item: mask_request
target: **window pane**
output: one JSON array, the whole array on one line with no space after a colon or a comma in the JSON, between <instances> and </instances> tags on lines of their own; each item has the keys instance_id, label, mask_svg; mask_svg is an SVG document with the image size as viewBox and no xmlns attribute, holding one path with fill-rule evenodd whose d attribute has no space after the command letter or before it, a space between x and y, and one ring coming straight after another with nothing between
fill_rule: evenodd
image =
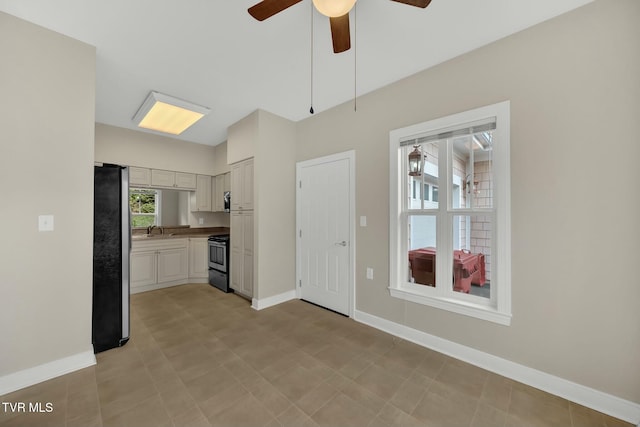
<instances>
[{"instance_id":1,"label":"window pane","mask_svg":"<svg viewBox=\"0 0 640 427\"><path fill-rule=\"evenodd\" d=\"M409 249L408 257L409 261L409 275L408 280L417 284L435 286L435 262L436 240L436 217L432 215L410 215L408 223Z\"/></svg>"},{"instance_id":2,"label":"window pane","mask_svg":"<svg viewBox=\"0 0 640 427\"><path fill-rule=\"evenodd\" d=\"M493 164L492 160L493 136L492 132L482 132L476 134L453 139L453 147L454 157L452 161L452 185L453 191L452 208L491 208L493 204Z\"/></svg>"},{"instance_id":3,"label":"window pane","mask_svg":"<svg viewBox=\"0 0 640 427\"><path fill-rule=\"evenodd\" d=\"M408 197L407 204L408 209L438 209L437 196L438 174L438 141L419 144L419 148L422 153L422 174L417 176L409 175L409 171L408 166L404 172L407 180L407 193ZM412 145L403 146L402 155L405 159L405 165L408 165L408 158L409 154L415 149Z\"/></svg>"},{"instance_id":4,"label":"window pane","mask_svg":"<svg viewBox=\"0 0 640 427\"><path fill-rule=\"evenodd\" d=\"M155 225L155 215L132 215L131 220L131 226L134 227L147 227L153 225Z\"/></svg>"},{"instance_id":5,"label":"window pane","mask_svg":"<svg viewBox=\"0 0 640 427\"><path fill-rule=\"evenodd\" d=\"M424 143L423 142L422 147L424 155L423 178L423 187L424 191L422 196L424 209L437 209L438 207L437 191L438 181L438 142ZM435 190L435 198L433 193Z\"/></svg>"},{"instance_id":6,"label":"window pane","mask_svg":"<svg viewBox=\"0 0 640 427\"><path fill-rule=\"evenodd\" d=\"M156 190L148 190L136 189L130 191L130 196L129 196L131 211L133 213L155 213L156 209Z\"/></svg>"},{"instance_id":7,"label":"window pane","mask_svg":"<svg viewBox=\"0 0 640 427\"><path fill-rule=\"evenodd\" d=\"M453 265L453 290L483 297L490 298L490 271L492 224L490 216L478 215L455 215L453 219L453 240L454 244Z\"/></svg>"}]
</instances>

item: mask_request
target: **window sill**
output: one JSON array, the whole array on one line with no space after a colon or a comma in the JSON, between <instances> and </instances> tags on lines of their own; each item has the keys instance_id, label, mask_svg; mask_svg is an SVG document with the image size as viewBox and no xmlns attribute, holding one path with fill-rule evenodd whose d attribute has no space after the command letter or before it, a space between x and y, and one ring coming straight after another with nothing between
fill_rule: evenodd
<instances>
[{"instance_id":1,"label":"window sill","mask_svg":"<svg viewBox=\"0 0 640 427\"><path fill-rule=\"evenodd\" d=\"M426 295L405 289L389 287L391 296L397 298L416 303L433 307L499 324L509 326L511 322L511 313L501 312L494 307L477 304L450 298Z\"/></svg>"}]
</instances>

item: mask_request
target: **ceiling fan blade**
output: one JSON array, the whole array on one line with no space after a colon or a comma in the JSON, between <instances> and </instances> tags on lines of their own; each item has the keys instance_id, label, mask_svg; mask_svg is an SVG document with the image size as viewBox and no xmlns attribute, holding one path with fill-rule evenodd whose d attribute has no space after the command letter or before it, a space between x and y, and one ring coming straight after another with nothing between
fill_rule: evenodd
<instances>
[{"instance_id":1,"label":"ceiling fan blade","mask_svg":"<svg viewBox=\"0 0 640 427\"><path fill-rule=\"evenodd\" d=\"M430 4L431 0L391 0L401 3L405 4L422 8L425 8Z\"/></svg>"},{"instance_id":2,"label":"ceiling fan blade","mask_svg":"<svg viewBox=\"0 0 640 427\"><path fill-rule=\"evenodd\" d=\"M350 40L349 17L348 13L344 15L339 17L330 17L330 23L333 43L333 47L334 53L340 53L346 51L350 49Z\"/></svg>"},{"instance_id":3,"label":"ceiling fan blade","mask_svg":"<svg viewBox=\"0 0 640 427\"><path fill-rule=\"evenodd\" d=\"M264 0L248 9L249 14L259 21L262 21L302 1L303 0Z\"/></svg>"}]
</instances>

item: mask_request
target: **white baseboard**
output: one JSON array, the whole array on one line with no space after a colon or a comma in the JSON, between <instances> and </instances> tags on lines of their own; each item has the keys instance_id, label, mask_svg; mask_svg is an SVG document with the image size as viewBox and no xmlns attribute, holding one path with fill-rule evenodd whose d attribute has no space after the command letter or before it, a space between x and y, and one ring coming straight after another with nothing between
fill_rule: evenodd
<instances>
[{"instance_id":1,"label":"white baseboard","mask_svg":"<svg viewBox=\"0 0 640 427\"><path fill-rule=\"evenodd\" d=\"M87 351L30 368L0 377L0 395L6 394L71 372L91 366L96 365L96 359L93 351Z\"/></svg>"},{"instance_id":2,"label":"white baseboard","mask_svg":"<svg viewBox=\"0 0 640 427\"><path fill-rule=\"evenodd\" d=\"M252 308L256 310L260 310L285 302L297 298L295 290L291 290L286 292L262 299L252 298Z\"/></svg>"},{"instance_id":3,"label":"white baseboard","mask_svg":"<svg viewBox=\"0 0 640 427\"><path fill-rule=\"evenodd\" d=\"M543 372L457 343L360 311L354 310L354 320L355 320L417 344L434 350L514 380L561 397L568 400L631 423L635 425L640 422L640 404L629 401Z\"/></svg>"}]
</instances>

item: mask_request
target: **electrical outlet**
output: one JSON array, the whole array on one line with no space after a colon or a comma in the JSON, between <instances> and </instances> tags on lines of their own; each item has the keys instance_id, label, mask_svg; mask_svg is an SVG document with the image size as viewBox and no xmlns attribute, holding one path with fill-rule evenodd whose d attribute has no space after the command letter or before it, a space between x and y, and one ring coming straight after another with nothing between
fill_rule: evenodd
<instances>
[{"instance_id":1,"label":"electrical outlet","mask_svg":"<svg viewBox=\"0 0 640 427\"><path fill-rule=\"evenodd\" d=\"M360 226L362 227L366 227L367 225L367 217L365 216L360 216Z\"/></svg>"},{"instance_id":2,"label":"electrical outlet","mask_svg":"<svg viewBox=\"0 0 640 427\"><path fill-rule=\"evenodd\" d=\"M201 216L198 220L199 225L203 225L204 224L204 220Z\"/></svg>"},{"instance_id":3,"label":"electrical outlet","mask_svg":"<svg viewBox=\"0 0 640 427\"><path fill-rule=\"evenodd\" d=\"M39 231L53 231L54 229L54 216L52 215L41 215L38 217L38 221Z\"/></svg>"},{"instance_id":4,"label":"electrical outlet","mask_svg":"<svg viewBox=\"0 0 640 427\"><path fill-rule=\"evenodd\" d=\"M367 267L366 272L366 278L370 280L373 280L373 268Z\"/></svg>"}]
</instances>

